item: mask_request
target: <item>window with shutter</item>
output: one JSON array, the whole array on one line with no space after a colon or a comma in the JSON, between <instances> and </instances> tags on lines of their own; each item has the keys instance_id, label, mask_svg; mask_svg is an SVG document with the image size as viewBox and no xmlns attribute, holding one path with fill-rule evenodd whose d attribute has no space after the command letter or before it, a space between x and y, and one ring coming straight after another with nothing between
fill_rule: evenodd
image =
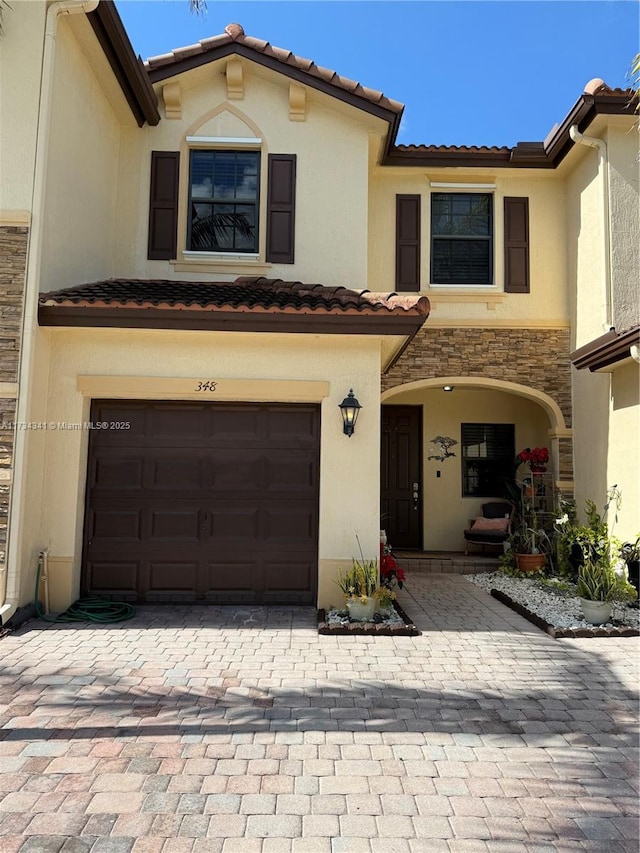
<instances>
[{"instance_id":1,"label":"window with shutter","mask_svg":"<svg viewBox=\"0 0 640 853\"><path fill-rule=\"evenodd\" d=\"M152 260L170 260L176 257L177 243L179 152L152 151L151 167L148 244L148 258Z\"/></svg>"},{"instance_id":2,"label":"window with shutter","mask_svg":"<svg viewBox=\"0 0 640 853\"><path fill-rule=\"evenodd\" d=\"M462 423L461 428L462 466L462 495L472 497L499 497L505 494L505 482L513 479L515 472L515 426L511 424L492 424Z\"/></svg>"},{"instance_id":3,"label":"window with shutter","mask_svg":"<svg viewBox=\"0 0 640 853\"><path fill-rule=\"evenodd\" d=\"M258 252L260 151L190 150L190 169L187 246L190 251L241 254L245 253L254 254Z\"/></svg>"},{"instance_id":4,"label":"window with shutter","mask_svg":"<svg viewBox=\"0 0 640 853\"><path fill-rule=\"evenodd\" d=\"M420 283L421 199L420 195L396 195L396 291L420 291Z\"/></svg>"},{"instance_id":5,"label":"window with shutter","mask_svg":"<svg viewBox=\"0 0 640 853\"><path fill-rule=\"evenodd\" d=\"M436 193L431 194L431 283L438 285L489 285L493 283L493 195L485 193Z\"/></svg>"},{"instance_id":6,"label":"window with shutter","mask_svg":"<svg viewBox=\"0 0 640 853\"><path fill-rule=\"evenodd\" d=\"M266 262L293 264L295 256L295 206L296 184L296 154L271 154L268 159L267 239Z\"/></svg>"},{"instance_id":7,"label":"window with shutter","mask_svg":"<svg viewBox=\"0 0 640 853\"><path fill-rule=\"evenodd\" d=\"M505 291L513 293L530 293L529 272L529 199L525 197L504 197L505 246Z\"/></svg>"}]
</instances>

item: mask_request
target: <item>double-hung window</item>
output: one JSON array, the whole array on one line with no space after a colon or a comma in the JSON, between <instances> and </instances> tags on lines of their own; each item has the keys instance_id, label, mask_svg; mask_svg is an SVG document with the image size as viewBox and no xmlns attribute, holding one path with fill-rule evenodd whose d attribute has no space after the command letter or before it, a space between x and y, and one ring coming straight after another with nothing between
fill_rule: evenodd
<instances>
[{"instance_id":1,"label":"double-hung window","mask_svg":"<svg viewBox=\"0 0 640 853\"><path fill-rule=\"evenodd\" d=\"M257 254L258 248L260 151L201 150L190 150L190 173L187 246L190 251L242 254Z\"/></svg>"},{"instance_id":2,"label":"double-hung window","mask_svg":"<svg viewBox=\"0 0 640 853\"><path fill-rule=\"evenodd\" d=\"M431 283L437 285L493 285L493 197L491 193L457 192L434 192L431 196Z\"/></svg>"},{"instance_id":3,"label":"double-hung window","mask_svg":"<svg viewBox=\"0 0 640 853\"><path fill-rule=\"evenodd\" d=\"M515 462L515 428L513 424L462 423L461 428L462 462L462 494L466 497L501 497L504 493L505 481L513 479Z\"/></svg>"}]
</instances>

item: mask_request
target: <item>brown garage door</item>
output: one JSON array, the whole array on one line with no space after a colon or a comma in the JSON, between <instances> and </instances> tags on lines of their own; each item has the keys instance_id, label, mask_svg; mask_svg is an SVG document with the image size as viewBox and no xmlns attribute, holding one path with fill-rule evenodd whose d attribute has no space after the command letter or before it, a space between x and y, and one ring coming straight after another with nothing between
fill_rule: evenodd
<instances>
[{"instance_id":1,"label":"brown garage door","mask_svg":"<svg viewBox=\"0 0 640 853\"><path fill-rule=\"evenodd\" d=\"M315 405L118 401L93 401L91 422L107 426L90 432L82 590L119 599L143 601L198 601L218 603L316 603L320 411Z\"/></svg>"}]
</instances>

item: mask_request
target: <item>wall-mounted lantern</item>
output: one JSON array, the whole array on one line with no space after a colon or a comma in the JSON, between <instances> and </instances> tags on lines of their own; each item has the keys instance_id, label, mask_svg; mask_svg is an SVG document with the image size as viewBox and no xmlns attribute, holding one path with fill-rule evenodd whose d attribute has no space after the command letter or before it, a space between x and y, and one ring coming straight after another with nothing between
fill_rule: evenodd
<instances>
[{"instance_id":1,"label":"wall-mounted lantern","mask_svg":"<svg viewBox=\"0 0 640 853\"><path fill-rule=\"evenodd\" d=\"M359 411L362 407L358 400L354 397L353 389L350 389L348 396L338 405L341 411L343 422L343 433L349 437L354 433Z\"/></svg>"}]
</instances>

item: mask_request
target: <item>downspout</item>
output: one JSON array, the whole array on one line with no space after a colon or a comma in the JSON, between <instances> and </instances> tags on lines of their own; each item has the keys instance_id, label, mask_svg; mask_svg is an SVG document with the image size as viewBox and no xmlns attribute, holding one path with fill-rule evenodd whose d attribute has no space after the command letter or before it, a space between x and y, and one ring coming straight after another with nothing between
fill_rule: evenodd
<instances>
[{"instance_id":1,"label":"downspout","mask_svg":"<svg viewBox=\"0 0 640 853\"><path fill-rule=\"evenodd\" d=\"M42 61L31 210L31 218L25 287L19 368L17 410L15 419L18 423L27 421L29 406L27 396L30 389L34 358L34 346L37 329L37 302L39 293L45 195L51 122L51 108L58 19L62 15L87 14L98 8L99 0L57 0L48 7L46 15ZM14 460L14 481L12 485L9 518L6 582L6 587L0 612L0 624L5 624L12 616L19 604L19 562L21 558L21 541L27 450L26 443L28 431L17 429L15 433Z\"/></svg>"},{"instance_id":2,"label":"downspout","mask_svg":"<svg viewBox=\"0 0 640 853\"><path fill-rule=\"evenodd\" d=\"M605 321L602 328L607 332L615 327L613 312L612 277L611 250L611 227L610 204L609 167L606 142L599 138L587 136L578 131L578 125L572 125L569 131L570 137L573 142L597 149L599 153L599 169L602 173L603 189L603 211L604 221L603 225L604 237L605 263Z\"/></svg>"}]
</instances>

